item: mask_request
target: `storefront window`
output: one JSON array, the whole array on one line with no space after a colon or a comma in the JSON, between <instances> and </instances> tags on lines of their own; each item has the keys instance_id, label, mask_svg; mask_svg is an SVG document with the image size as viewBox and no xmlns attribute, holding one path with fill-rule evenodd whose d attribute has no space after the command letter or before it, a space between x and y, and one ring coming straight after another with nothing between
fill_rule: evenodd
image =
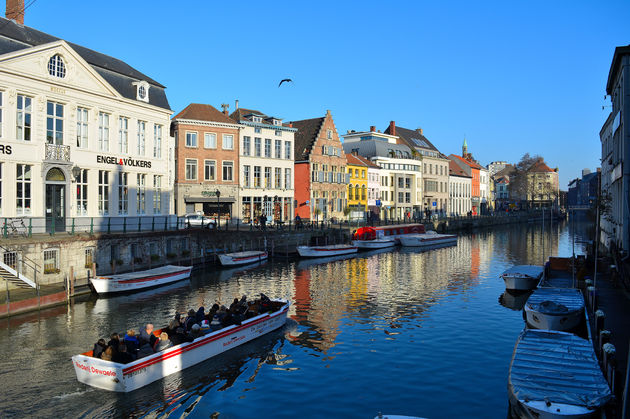
<instances>
[{"instance_id":1,"label":"storefront window","mask_svg":"<svg viewBox=\"0 0 630 419\"><path fill-rule=\"evenodd\" d=\"M84 169L81 169L78 176L76 178L77 193L76 198L76 212L77 216L83 216L87 215L88 191L88 186L87 182L88 176L88 171Z\"/></svg>"},{"instance_id":2,"label":"storefront window","mask_svg":"<svg viewBox=\"0 0 630 419\"><path fill-rule=\"evenodd\" d=\"M31 165L17 164L16 173L16 206L18 215L31 215L31 197L32 167Z\"/></svg>"},{"instance_id":3,"label":"storefront window","mask_svg":"<svg viewBox=\"0 0 630 419\"><path fill-rule=\"evenodd\" d=\"M252 204L251 197L243 197L242 200L242 219L244 223L249 223L251 222L252 212Z\"/></svg>"}]
</instances>

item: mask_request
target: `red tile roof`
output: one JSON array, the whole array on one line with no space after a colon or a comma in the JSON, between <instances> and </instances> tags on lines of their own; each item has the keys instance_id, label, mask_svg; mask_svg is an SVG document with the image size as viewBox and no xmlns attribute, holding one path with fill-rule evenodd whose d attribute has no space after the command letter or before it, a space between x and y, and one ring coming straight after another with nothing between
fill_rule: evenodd
<instances>
[{"instance_id":1,"label":"red tile roof","mask_svg":"<svg viewBox=\"0 0 630 419\"><path fill-rule=\"evenodd\" d=\"M449 175L453 176L468 177L469 177L466 172L465 173L458 164L452 160L449 160Z\"/></svg>"},{"instance_id":2,"label":"red tile roof","mask_svg":"<svg viewBox=\"0 0 630 419\"><path fill-rule=\"evenodd\" d=\"M547 166L543 160L537 160L527 171L540 173L541 172L555 172L555 171Z\"/></svg>"},{"instance_id":3,"label":"red tile roof","mask_svg":"<svg viewBox=\"0 0 630 419\"><path fill-rule=\"evenodd\" d=\"M235 121L223 113L210 105L193 103L191 103L174 117L173 120L182 119L204 121L225 123L232 124L237 124L237 121Z\"/></svg>"},{"instance_id":4,"label":"red tile roof","mask_svg":"<svg viewBox=\"0 0 630 419\"><path fill-rule=\"evenodd\" d=\"M457 155L452 154L448 156L456 158L462 162L466 164L472 168L477 169L485 169L477 163L476 162L467 160L462 157Z\"/></svg>"}]
</instances>

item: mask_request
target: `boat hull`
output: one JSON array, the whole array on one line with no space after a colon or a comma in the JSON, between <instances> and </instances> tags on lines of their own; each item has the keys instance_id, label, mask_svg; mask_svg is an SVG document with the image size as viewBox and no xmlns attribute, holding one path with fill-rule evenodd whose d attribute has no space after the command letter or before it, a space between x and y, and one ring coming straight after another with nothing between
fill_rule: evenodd
<instances>
[{"instance_id":1,"label":"boat hull","mask_svg":"<svg viewBox=\"0 0 630 419\"><path fill-rule=\"evenodd\" d=\"M220 254L219 257L220 263L224 266L232 266L249 264L254 263L268 259L268 253L264 251L258 252L242 252L234 253Z\"/></svg>"},{"instance_id":2,"label":"boat hull","mask_svg":"<svg viewBox=\"0 0 630 419\"><path fill-rule=\"evenodd\" d=\"M181 344L147 357L139 359L129 364L120 364L103 360L85 355L77 355L71 358L78 381L91 386L109 391L122 392L130 392L201 362L279 328L285 324L290 303L286 302L284 306L278 311L271 313L266 313L247 320L240 325L234 325L200 337L193 342Z\"/></svg>"},{"instance_id":3,"label":"boat hull","mask_svg":"<svg viewBox=\"0 0 630 419\"><path fill-rule=\"evenodd\" d=\"M351 243L359 249L369 250L386 248L395 246L397 242L393 239L376 239L372 240L355 240Z\"/></svg>"},{"instance_id":4,"label":"boat hull","mask_svg":"<svg viewBox=\"0 0 630 419\"><path fill-rule=\"evenodd\" d=\"M509 275L503 275L502 277L505 283L506 290L521 291L526 291L531 290L537 287L538 283L540 282L540 278L532 277L519 276Z\"/></svg>"},{"instance_id":5,"label":"boat hull","mask_svg":"<svg viewBox=\"0 0 630 419\"><path fill-rule=\"evenodd\" d=\"M457 236L453 235L427 234L410 234L398 237L400 244L404 247L433 248L453 245L457 245Z\"/></svg>"},{"instance_id":6,"label":"boat hull","mask_svg":"<svg viewBox=\"0 0 630 419\"><path fill-rule=\"evenodd\" d=\"M104 294L135 291L164 285L189 278L192 267L182 267L178 270L173 270L173 272L161 273L156 268L156 274L149 274L153 270L145 271L146 276L139 272L136 278L129 274L117 275L113 275L109 277L100 277L90 278L90 282L98 294Z\"/></svg>"},{"instance_id":7,"label":"boat hull","mask_svg":"<svg viewBox=\"0 0 630 419\"><path fill-rule=\"evenodd\" d=\"M338 246L298 246L297 249L299 255L303 257L327 257L343 255L357 253L358 248L355 246Z\"/></svg>"},{"instance_id":8,"label":"boat hull","mask_svg":"<svg viewBox=\"0 0 630 419\"><path fill-rule=\"evenodd\" d=\"M560 315L554 314L542 313L531 309L525 306L525 313L527 324L531 327L538 329L564 331L570 331L578 327L584 317L584 311L582 310L575 311Z\"/></svg>"}]
</instances>

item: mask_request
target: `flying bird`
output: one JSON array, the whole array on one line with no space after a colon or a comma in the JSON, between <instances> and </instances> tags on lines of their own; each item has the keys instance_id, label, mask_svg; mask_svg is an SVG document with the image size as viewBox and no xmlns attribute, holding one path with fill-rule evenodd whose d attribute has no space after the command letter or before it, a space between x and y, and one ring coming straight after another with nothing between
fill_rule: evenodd
<instances>
[{"instance_id":1,"label":"flying bird","mask_svg":"<svg viewBox=\"0 0 630 419\"><path fill-rule=\"evenodd\" d=\"M292 79L288 78L286 79L281 80L278 86L279 87L283 84L281 83L288 82L292 82Z\"/></svg>"}]
</instances>

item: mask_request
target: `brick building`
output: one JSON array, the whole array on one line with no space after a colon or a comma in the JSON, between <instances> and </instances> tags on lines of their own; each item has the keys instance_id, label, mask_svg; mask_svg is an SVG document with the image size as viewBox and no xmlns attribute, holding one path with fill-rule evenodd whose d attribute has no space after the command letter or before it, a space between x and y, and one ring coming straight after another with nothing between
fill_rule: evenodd
<instances>
[{"instance_id":1,"label":"brick building","mask_svg":"<svg viewBox=\"0 0 630 419\"><path fill-rule=\"evenodd\" d=\"M175 209L177 216L200 211L213 218L220 215L221 219L228 219L237 216L236 207L239 196L239 158L239 132L243 127L227 115L227 111L222 112L208 104L190 104L172 119L171 133L175 138Z\"/></svg>"},{"instance_id":2,"label":"brick building","mask_svg":"<svg viewBox=\"0 0 630 419\"><path fill-rule=\"evenodd\" d=\"M295 196L296 206L295 213L305 220L328 219L334 218L339 219L344 217L343 211L347 204L346 193L348 181L346 171L346 157L330 111L327 111L325 117L296 121L292 122L293 127L299 129L295 136L294 161L295 169Z\"/></svg>"}]
</instances>

